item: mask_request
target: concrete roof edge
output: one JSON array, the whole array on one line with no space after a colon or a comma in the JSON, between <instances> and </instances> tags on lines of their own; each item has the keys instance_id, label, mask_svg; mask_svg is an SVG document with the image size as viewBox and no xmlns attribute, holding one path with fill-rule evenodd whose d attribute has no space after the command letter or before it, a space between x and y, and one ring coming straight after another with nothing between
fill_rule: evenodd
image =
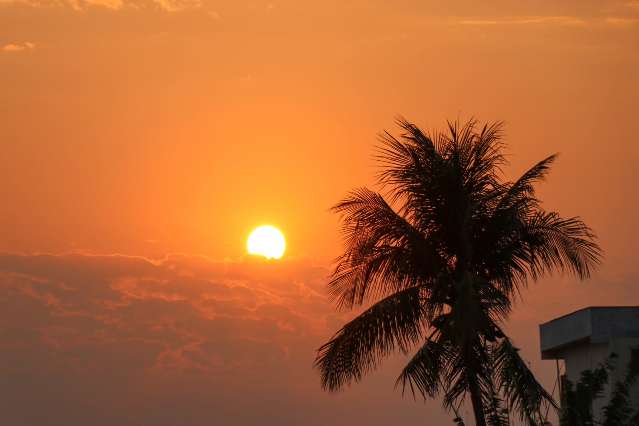
<instances>
[{"instance_id":1,"label":"concrete roof edge","mask_svg":"<svg viewBox=\"0 0 639 426\"><path fill-rule=\"evenodd\" d=\"M539 326L541 327L550 323L556 321L583 311L589 310L610 309L639 309L639 306L633 305L627 305L623 306L619 305L615 305L613 306L590 306L581 308L566 314L560 316L540 324Z\"/></svg>"}]
</instances>

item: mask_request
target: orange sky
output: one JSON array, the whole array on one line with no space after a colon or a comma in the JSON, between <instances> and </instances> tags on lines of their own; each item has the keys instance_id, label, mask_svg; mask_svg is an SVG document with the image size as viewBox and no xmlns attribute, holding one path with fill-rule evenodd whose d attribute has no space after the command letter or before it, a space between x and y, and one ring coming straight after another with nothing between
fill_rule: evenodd
<instances>
[{"instance_id":1,"label":"orange sky","mask_svg":"<svg viewBox=\"0 0 639 426\"><path fill-rule=\"evenodd\" d=\"M29 369L34 383L67 375L67 361L81 356L90 365L114 368L94 342L146 342L148 347L113 353L145 371L137 386L167 380L148 401L177 398L176 413L192 412L193 426L227 418L226 424L254 425L258 418L274 418L273 424L297 424L295 415L276 416L299 404L320 423L349 424L358 417L343 402L371 412L372 425L389 420L374 411L406 410L407 421L425 415L423 406L403 401L392 391L392 364L369 383L336 398L321 394L317 374L310 369L314 349L339 325L321 291L329 262L340 250L337 221L327 209L353 187L371 183L375 170L371 156L377 132L392 128L397 113L425 128L441 128L447 118L475 116L481 120L505 120L511 162L508 177L555 151L561 155L541 193L547 206L567 216L580 215L598 234L607 259L592 281L578 285L563 279L565 299L553 291L558 280L547 280L531 291L513 321L528 357L538 363L536 324L564 311L590 304L639 304L631 284L639 281L636 183L639 154L639 2L635 1L491 2L369 1L87 0L0 0L0 251L8 254L0 263L0 304L26 303L24 311L14 309L4 325L21 330L19 342L0 334L0 345L18 349L43 370ZM189 306L171 305L170 318L225 318L273 322L274 362L254 366L262 374L282 366L281 349L292 345L302 349L292 357L299 379L288 378L270 389L234 373L232 363L213 349L218 336L239 328L250 342L260 333L243 323L202 330L196 322L178 327L187 339L157 337L149 323L153 310L125 313L108 305L116 299L118 308L158 298L169 306L175 296ZM258 417L245 416L231 423L227 412L206 412L210 400L186 397L204 392L220 394L214 380L183 383L183 394L171 386L191 376L183 372L189 357L176 356L174 364L161 364L173 353L204 345L202 339L213 342L203 357L221 367L222 384L238 388L228 394L230 408L248 385L256 395L283 392L298 382L305 392L274 405L258 404ZM79 257L78 266L56 256L44 270L36 253L71 252L161 258L172 253L207 256L214 266L225 259L242 278L187 264L177 275L165 276L166 262L150 275L108 258ZM290 245L280 276L268 278L243 259L245 238L252 227L267 222L281 227ZM102 395L119 420L146 412L145 387L128 403L115 392ZM198 288L212 282L232 288L264 289L266 297L231 303ZM192 288L131 295L126 286L146 280L179 283L185 275L201 280ZM313 302L298 308L285 296L290 281L312 288ZM105 377L88 375L88 367L69 380L69 389L97 388ZM290 312L312 319L292 331L285 325ZM101 325L82 329L72 313L83 312ZM50 365L38 357L45 350L60 351L60 364ZM283 323L259 309L274 304L287 318ZM376 408L366 399L367 392L389 402ZM201 311L201 298L217 301L216 307ZM66 424L75 425L86 420L81 411ZM48 409L60 414L65 401L57 401ZM27 253L23 266L12 256ZM246 350L220 339L239 354ZM59 290L64 287L85 289L76 293ZM121 322L133 328L120 330L114 324ZM23 382L25 398L34 392ZM52 395L39 393L43 405ZM163 365L170 380L157 372Z\"/></svg>"}]
</instances>

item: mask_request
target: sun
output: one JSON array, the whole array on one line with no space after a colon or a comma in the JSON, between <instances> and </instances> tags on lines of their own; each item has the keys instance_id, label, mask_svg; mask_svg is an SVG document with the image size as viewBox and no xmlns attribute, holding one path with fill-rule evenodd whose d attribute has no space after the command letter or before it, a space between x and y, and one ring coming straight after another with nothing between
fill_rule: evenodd
<instances>
[{"instance_id":1,"label":"sun","mask_svg":"<svg viewBox=\"0 0 639 426\"><path fill-rule=\"evenodd\" d=\"M280 259L284 254L286 247L285 237L281 231L275 227L270 225L263 225L254 229L249 236L247 242L247 250L249 254L262 256L268 259Z\"/></svg>"}]
</instances>

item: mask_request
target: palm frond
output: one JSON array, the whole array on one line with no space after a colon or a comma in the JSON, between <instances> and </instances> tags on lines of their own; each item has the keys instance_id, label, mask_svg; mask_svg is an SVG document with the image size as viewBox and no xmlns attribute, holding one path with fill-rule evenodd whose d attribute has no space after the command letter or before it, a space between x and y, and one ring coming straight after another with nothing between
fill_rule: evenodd
<instances>
[{"instance_id":1,"label":"palm frond","mask_svg":"<svg viewBox=\"0 0 639 426\"><path fill-rule=\"evenodd\" d=\"M464 184L468 192L476 196L472 198L484 198L486 191L490 192L499 185L498 181L502 166L506 162L502 153L504 145L502 141L503 131L503 122L496 122L485 125L479 133L475 131L475 122L471 121L463 127L460 134L466 155L461 165L463 170Z\"/></svg>"},{"instance_id":2,"label":"palm frond","mask_svg":"<svg viewBox=\"0 0 639 426\"><path fill-rule=\"evenodd\" d=\"M362 303L369 298L378 299L399 290L419 284L424 284L435 277L444 268L444 263L435 246L416 230L408 220L397 213L384 199L381 195L365 188L361 188L336 205L333 210L342 214L342 230L347 248L343 255L337 259L337 263L329 284L329 294L336 300L339 307L348 308Z\"/></svg>"},{"instance_id":3,"label":"palm frond","mask_svg":"<svg viewBox=\"0 0 639 426\"><path fill-rule=\"evenodd\" d=\"M502 216L500 220L495 219L487 225L483 236L478 237L478 246L481 257L479 264L491 282L495 283L503 292L509 296L518 291L521 285L526 285L529 279L536 280L542 276L556 270L573 274L582 279L588 278L594 268L600 264L602 256L601 250L597 244L595 234L578 218L561 218L556 212L547 212L537 209L527 217L520 218L515 215L510 217Z\"/></svg>"},{"instance_id":4,"label":"palm frond","mask_svg":"<svg viewBox=\"0 0 639 426\"><path fill-rule=\"evenodd\" d=\"M398 139L387 132L380 136L380 144L377 148L376 158L383 168L377 176L382 187L388 189L390 199L394 202L402 200L403 209L411 218L416 228L425 233L429 234L429 226L438 223L434 216L439 209L441 202L445 200L446 188L446 175L450 176L449 169L446 159L442 155L447 151L450 144L450 136L443 134L437 134L433 137L424 133L414 125L400 118L397 123L403 131Z\"/></svg>"},{"instance_id":5,"label":"palm frond","mask_svg":"<svg viewBox=\"0 0 639 426\"><path fill-rule=\"evenodd\" d=\"M495 388L494 383L491 382L484 402L485 406L486 421L488 426L510 426L510 417L508 409L504 406L504 402Z\"/></svg>"},{"instance_id":6,"label":"palm frond","mask_svg":"<svg viewBox=\"0 0 639 426\"><path fill-rule=\"evenodd\" d=\"M525 206L536 205L535 190L534 184L543 180L549 171L551 166L557 158L557 154L553 154L536 164L527 171L516 181L510 185L505 186L503 194L500 198L499 203L494 211L499 212L507 208Z\"/></svg>"},{"instance_id":7,"label":"palm frond","mask_svg":"<svg viewBox=\"0 0 639 426\"><path fill-rule=\"evenodd\" d=\"M514 347L509 339L505 338L493 348L494 364L495 371L497 375L500 389L514 411L519 413L521 419L534 420L539 414L543 403L548 403L557 409L558 407L556 403L552 397L536 379L522 358L520 357L518 348Z\"/></svg>"},{"instance_id":8,"label":"palm frond","mask_svg":"<svg viewBox=\"0 0 639 426\"><path fill-rule=\"evenodd\" d=\"M541 275L554 269L573 273L581 279L589 278L591 270L601 262L601 250L595 241L596 237L590 228L582 221L576 217L564 219L554 212L545 212L539 211L527 221L522 240L527 244L528 248L525 259L529 272L534 279Z\"/></svg>"},{"instance_id":9,"label":"palm frond","mask_svg":"<svg viewBox=\"0 0 639 426\"><path fill-rule=\"evenodd\" d=\"M498 285L490 281L481 279L476 279L475 281L480 283L477 287L477 291L480 301L481 310L485 315L488 318L494 323L504 321L510 313L512 308L512 301L508 294ZM493 327L487 324L489 328ZM501 336L501 333L496 333L500 336Z\"/></svg>"},{"instance_id":10,"label":"palm frond","mask_svg":"<svg viewBox=\"0 0 639 426\"><path fill-rule=\"evenodd\" d=\"M467 374L468 366L464 358L460 352L451 353L450 357L447 361L448 365L446 374L442 379L445 390L443 397L443 407L449 410L463 402L465 396L469 391L469 375Z\"/></svg>"},{"instance_id":11,"label":"palm frond","mask_svg":"<svg viewBox=\"0 0 639 426\"><path fill-rule=\"evenodd\" d=\"M336 391L353 381L359 381L368 372L376 367L381 359L398 350L405 352L422 338L424 328L423 319L424 312L420 301L422 288L418 286L402 290L378 302L346 325L328 342L319 348L315 363L321 374L322 387L331 391Z\"/></svg>"},{"instance_id":12,"label":"palm frond","mask_svg":"<svg viewBox=\"0 0 639 426\"><path fill-rule=\"evenodd\" d=\"M428 339L420 349L415 354L403 369L396 382L396 386L401 385L403 394L408 386L413 396L416 397L416 391L423 397L435 397L439 392L443 369L446 361L444 358L449 355L449 350L445 345L441 344L434 340Z\"/></svg>"},{"instance_id":13,"label":"palm frond","mask_svg":"<svg viewBox=\"0 0 639 426\"><path fill-rule=\"evenodd\" d=\"M479 398L482 399L488 394L490 385L492 381L491 360L486 346L482 341L479 335L474 337L476 338L466 342L460 347L458 342L455 351L449 351L450 354L442 381L445 386L445 391L443 401L444 407L448 409L460 404L466 395L476 392Z\"/></svg>"}]
</instances>

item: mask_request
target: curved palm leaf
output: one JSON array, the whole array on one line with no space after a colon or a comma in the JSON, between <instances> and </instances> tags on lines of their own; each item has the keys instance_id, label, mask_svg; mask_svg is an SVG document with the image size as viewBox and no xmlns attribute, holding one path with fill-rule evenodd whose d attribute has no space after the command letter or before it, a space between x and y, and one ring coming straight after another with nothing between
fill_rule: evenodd
<instances>
[{"instance_id":1,"label":"curved palm leaf","mask_svg":"<svg viewBox=\"0 0 639 426\"><path fill-rule=\"evenodd\" d=\"M445 345L441 344L436 341L429 338L411 359L402 371L396 382L396 387L401 383L403 394L408 386L413 396L416 396L416 389L424 398L427 396L434 397L439 393L443 370L446 361L445 358L448 354L448 349Z\"/></svg>"},{"instance_id":2,"label":"curved palm leaf","mask_svg":"<svg viewBox=\"0 0 639 426\"><path fill-rule=\"evenodd\" d=\"M591 229L582 221L576 217L564 219L554 212L547 212L539 211L528 220L522 239L527 245L527 258L521 259L526 261L530 275L535 279L542 274L554 269L562 271L566 270L576 275L581 279L588 278L593 267L599 264L601 260L601 251L597 244L593 241L594 235Z\"/></svg>"},{"instance_id":3,"label":"curved palm leaf","mask_svg":"<svg viewBox=\"0 0 639 426\"><path fill-rule=\"evenodd\" d=\"M552 164L557 159L557 154L553 154L536 164L522 175L517 181L510 185L506 185L504 193L500 198L499 202L494 211L498 214L507 209L514 209L520 212L522 207L526 210L527 208L538 205L535 196L535 189L534 184L543 180L549 171Z\"/></svg>"},{"instance_id":4,"label":"curved palm leaf","mask_svg":"<svg viewBox=\"0 0 639 426\"><path fill-rule=\"evenodd\" d=\"M422 288L418 286L402 290L380 301L347 324L328 342L319 349L315 364L320 371L323 387L333 392L354 381L359 381L365 373L377 366L379 361L397 349L405 352L422 338L424 327L423 321L424 311L420 301Z\"/></svg>"},{"instance_id":5,"label":"curved palm leaf","mask_svg":"<svg viewBox=\"0 0 639 426\"><path fill-rule=\"evenodd\" d=\"M553 270L565 271L573 274L582 279L588 278L591 272L601 261L601 250L595 242L595 236L591 229L578 218L561 218L557 213L537 210L525 218L513 217L509 220L495 221L487 231L492 236L483 238L479 245L481 255L480 267L487 272L487 278L497 283L504 292L508 294L518 290L520 285L526 285L528 278L537 279Z\"/></svg>"},{"instance_id":6,"label":"curved palm leaf","mask_svg":"<svg viewBox=\"0 0 639 426\"><path fill-rule=\"evenodd\" d=\"M342 230L346 244L345 253L337 260L337 264L329 285L329 293L338 301L338 306L350 308L354 305L363 303L368 297L379 298L405 288L419 284L425 284L440 273L444 263L434 245L430 242L403 217L393 210L379 194L364 188L352 192L350 196L335 206L333 210L342 214Z\"/></svg>"},{"instance_id":7,"label":"curved palm leaf","mask_svg":"<svg viewBox=\"0 0 639 426\"><path fill-rule=\"evenodd\" d=\"M513 408L520 413L522 420L524 419L535 421L541 410L542 404L547 403L557 409L558 407L556 403L552 397L536 379L524 361L519 354L519 349L513 346L509 339L505 338L493 348L494 364L498 378L501 390Z\"/></svg>"},{"instance_id":8,"label":"curved palm leaf","mask_svg":"<svg viewBox=\"0 0 639 426\"><path fill-rule=\"evenodd\" d=\"M500 396L493 382L491 381L488 391L485 397L485 405L486 419L488 426L510 426L510 417L508 409L504 406L504 402Z\"/></svg>"}]
</instances>

